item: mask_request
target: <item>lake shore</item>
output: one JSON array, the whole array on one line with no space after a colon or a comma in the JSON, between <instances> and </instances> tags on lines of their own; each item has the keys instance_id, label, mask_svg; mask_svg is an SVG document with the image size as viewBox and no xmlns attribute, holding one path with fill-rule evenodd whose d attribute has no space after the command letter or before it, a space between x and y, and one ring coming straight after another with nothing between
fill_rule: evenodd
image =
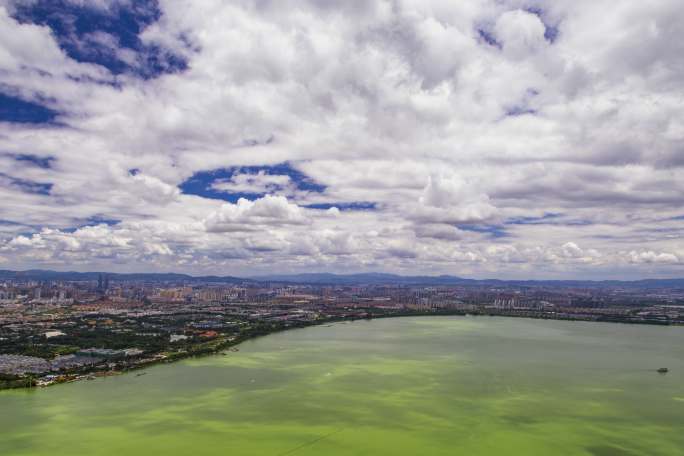
<instances>
[{"instance_id":1,"label":"lake shore","mask_svg":"<svg viewBox=\"0 0 684 456\"><path fill-rule=\"evenodd\" d=\"M169 363L195 357L213 355L234 347L246 341L283 331L340 322L389 318L416 317L462 316L523 318L549 320L594 322L601 323L615 323L666 326L679 326L656 321L637 321L621 319L612 319L598 320L582 316L562 315L552 316L535 312L521 314L517 313L466 312L458 311L424 312L420 311L412 311L387 314L370 314L362 318L357 316L346 318L325 318L308 322L300 322L296 324L285 324L271 328L269 331L242 334L238 336L219 336L214 339L194 346L189 350L173 352L163 352L136 359L119 366L106 368L98 367L70 372L41 375L32 375L5 380L0 379L0 390L24 388L44 387L84 380L91 380L101 377L119 375L139 370L162 363Z\"/></svg>"}]
</instances>

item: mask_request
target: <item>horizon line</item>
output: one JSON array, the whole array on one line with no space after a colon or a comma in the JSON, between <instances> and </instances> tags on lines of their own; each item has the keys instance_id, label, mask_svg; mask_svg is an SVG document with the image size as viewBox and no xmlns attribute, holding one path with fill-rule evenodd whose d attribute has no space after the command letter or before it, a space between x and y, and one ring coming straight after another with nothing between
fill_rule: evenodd
<instances>
[{"instance_id":1,"label":"horizon line","mask_svg":"<svg viewBox=\"0 0 684 456\"><path fill-rule=\"evenodd\" d=\"M0 269L0 273L5 272L19 273L42 272L64 274L96 274L119 275L178 275L198 279L209 277L261 281L280 281L268 278L303 276L326 275L340 277L350 277L364 275L379 275L392 276L398 278L428 278L433 279L446 278L478 282L496 281L501 282L578 282L597 283L614 282L631 283L647 281L673 281L684 280L684 277L648 277L636 279L558 279L540 278L506 279L493 277L481 278L474 278L448 274L439 274L435 275L425 274L403 274L373 271L369 272L358 272L344 273L322 272L279 273L243 276L239 275L205 274L198 275L180 272L116 272L91 270L85 271L44 269L35 268L22 270L6 269ZM292 280L281 280L288 282L298 283Z\"/></svg>"}]
</instances>

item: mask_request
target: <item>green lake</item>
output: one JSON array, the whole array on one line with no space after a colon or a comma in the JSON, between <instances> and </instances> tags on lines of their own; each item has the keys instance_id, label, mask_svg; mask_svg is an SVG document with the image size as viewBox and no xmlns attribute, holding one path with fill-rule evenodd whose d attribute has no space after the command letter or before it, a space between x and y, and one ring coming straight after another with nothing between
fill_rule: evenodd
<instances>
[{"instance_id":1,"label":"green lake","mask_svg":"<svg viewBox=\"0 0 684 456\"><path fill-rule=\"evenodd\" d=\"M466 455L576 455L599 456L638 455L684 455L684 328L488 317L411 317L340 323L278 333L243 343L238 351L151 367L141 377L135 373L32 390L0 391L0 455L114 455L118 456L153 455ZM656 373L659 367L669 367L669 374Z\"/></svg>"}]
</instances>

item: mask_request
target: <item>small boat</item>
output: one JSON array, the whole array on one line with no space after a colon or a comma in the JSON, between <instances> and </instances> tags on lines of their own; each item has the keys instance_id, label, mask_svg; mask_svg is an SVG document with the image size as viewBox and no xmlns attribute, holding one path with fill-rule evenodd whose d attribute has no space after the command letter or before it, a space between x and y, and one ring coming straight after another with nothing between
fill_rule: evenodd
<instances>
[{"instance_id":1,"label":"small boat","mask_svg":"<svg viewBox=\"0 0 684 456\"><path fill-rule=\"evenodd\" d=\"M136 377L142 376L148 374L145 372L140 373L136 374Z\"/></svg>"},{"instance_id":2,"label":"small boat","mask_svg":"<svg viewBox=\"0 0 684 456\"><path fill-rule=\"evenodd\" d=\"M91 375L87 377L87 380L95 380L96 378L95 376Z\"/></svg>"},{"instance_id":3,"label":"small boat","mask_svg":"<svg viewBox=\"0 0 684 456\"><path fill-rule=\"evenodd\" d=\"M660 368L656 371L659 373L664 374L669 372L669 369L667 368Z\"/></svg>"}]
</instances>

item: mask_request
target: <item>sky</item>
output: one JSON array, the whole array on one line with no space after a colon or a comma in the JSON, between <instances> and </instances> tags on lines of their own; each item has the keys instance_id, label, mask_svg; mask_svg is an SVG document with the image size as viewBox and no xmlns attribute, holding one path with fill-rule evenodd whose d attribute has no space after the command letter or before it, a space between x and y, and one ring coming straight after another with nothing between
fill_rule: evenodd
<instances>
[{"instance_id":1,"label":"sky","mask_svg":"<svg viewBox=\"0 0 684 456\"><path fill-rule=\"evenodd\" d=\"M383 272L505 278L626 279L684 276L684 12L679 0L463 0L0 0L0 269L47 269L247 275L307 272Z\"/></svg>"}]
</instances>

